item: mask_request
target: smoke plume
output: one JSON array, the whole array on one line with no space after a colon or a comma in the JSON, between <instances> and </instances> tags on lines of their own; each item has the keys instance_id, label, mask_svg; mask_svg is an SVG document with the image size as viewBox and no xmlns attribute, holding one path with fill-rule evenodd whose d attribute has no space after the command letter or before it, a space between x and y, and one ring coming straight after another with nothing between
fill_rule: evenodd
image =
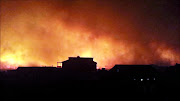
<instances>
[{"instance_id":1,"label":"smoke plume","mask_svg":"<svg viewBox=\"0 0 180 101\"><path fill-rule=\"evenodd\" d=\"M158 0L160 1L152 0L148 1L144 0L140 0L135 2L128 0L37 0L1 0L1 65L0 69L14 69L20 66L56 66L56 62L66 60L70 56L93 57L97 64L98 68L105 67L109 69L116 64L146 64L169 65L173 65L176 63L180 63L180 27L179 2L175 0Z\"/></svg>"}]
</instances>

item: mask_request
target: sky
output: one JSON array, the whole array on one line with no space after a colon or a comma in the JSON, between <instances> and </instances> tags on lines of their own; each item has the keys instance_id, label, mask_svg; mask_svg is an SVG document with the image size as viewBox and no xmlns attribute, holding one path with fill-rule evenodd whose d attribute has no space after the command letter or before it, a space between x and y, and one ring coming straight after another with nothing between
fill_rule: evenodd
<instances>
[{"instance_id":1,"label":"sky","mask_svg":"<svg viewBox=\"0 0 180 101\"><path fill-rule=\"evenodd\" d=\"M97 68L104 68L110 69L116 64L144 64L169 65L173 65L180 62L180 0L1 0L1 9L0 13L1 19L0 27L1 31L0 56L0 69L15 69L19 66L56 66L58 61L59 62L66 60L70 57L74 57L78 56L83 57L93 57L97 64Z\"/></svg>"}]
</instances>

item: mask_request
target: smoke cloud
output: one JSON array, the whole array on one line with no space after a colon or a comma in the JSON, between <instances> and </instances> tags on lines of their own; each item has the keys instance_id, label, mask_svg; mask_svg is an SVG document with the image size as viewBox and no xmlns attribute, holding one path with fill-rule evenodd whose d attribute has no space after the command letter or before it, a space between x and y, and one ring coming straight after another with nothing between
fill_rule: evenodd
<instances>
[{"instance_id":1,"label":"smoke cloud","mask_svg":"<svg viewBox=\"0 0 180 101\"><path fill-rule=\"evenodd\" d=\"M169 65L173 65L176 63L180 63L180 27L179 2L175 0L158 0L160 1L152 0L140 0L135 2L128 0L54 0L30 0L26 1L22 0L1 0L1 69L14 69L20 66L48 66L52 65L56 66L56 62L66 60L70 56L93 57L99 68L105 67L109 69L116 64L146 64Z\"/></svg>"}]
</instances>

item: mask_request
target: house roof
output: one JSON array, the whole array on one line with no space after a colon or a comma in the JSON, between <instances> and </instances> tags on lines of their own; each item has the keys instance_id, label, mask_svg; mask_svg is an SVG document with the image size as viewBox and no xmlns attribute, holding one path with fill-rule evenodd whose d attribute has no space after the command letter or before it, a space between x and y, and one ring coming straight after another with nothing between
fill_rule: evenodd
<instances>
[{"instance_id":1,"label":"house roof","mask_svg":"<svg viewBox=\"0 0 180 101\"><path fill-rule=\"evenodd\" d=\"M52 67L48 66L49 67L18 67L17 70L43 70L56 69L56 67Z\"/></svg>"},{"instance_id":2,"label":"house roof","mask_svg":"<svg viewBox=\"0 0 180 101\"><path fill-rule=\"evenodd\" d=\"M156 71L156 69L151 65L116 65L110 70L112 70L116 69L114 70L118 69L124 71Z\"/></svg>"},{"instance_id":3,"label":"house roof","mask_svg":"<svg viewBox=\"0 0 180 101\"><path fill-rule=\"evenodd\" d=\"M86 57L82 57L76 56L78 57L69 57L69 59L64 61L62 61L62 63L70 61L93 61L94 63L93 58ZM95 63L96 63L96 62L95 61Z\"/></svg>"}]
</instances>

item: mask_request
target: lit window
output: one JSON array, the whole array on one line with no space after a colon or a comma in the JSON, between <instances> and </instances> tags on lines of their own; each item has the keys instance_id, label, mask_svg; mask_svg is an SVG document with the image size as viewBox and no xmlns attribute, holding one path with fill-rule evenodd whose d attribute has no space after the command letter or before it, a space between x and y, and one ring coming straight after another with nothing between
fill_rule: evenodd
<instances>
[{"instance_id":1,"label":"lit window","mask_svg":"<svg viewBox=\"0 0 180 101\"><path fill-rule=\"evenodd\" d=\"M143 79L140 80L143 81Z\"/></svg>"},{"instance_id":2,"label":"lit window","mask_svg":"<svg viewBox=\"0 0 180 101\"><path fill-rule=\"evenodd\" d=\"M149 80L149 78L146 79Z\"/></svg>"}]
</instances>

